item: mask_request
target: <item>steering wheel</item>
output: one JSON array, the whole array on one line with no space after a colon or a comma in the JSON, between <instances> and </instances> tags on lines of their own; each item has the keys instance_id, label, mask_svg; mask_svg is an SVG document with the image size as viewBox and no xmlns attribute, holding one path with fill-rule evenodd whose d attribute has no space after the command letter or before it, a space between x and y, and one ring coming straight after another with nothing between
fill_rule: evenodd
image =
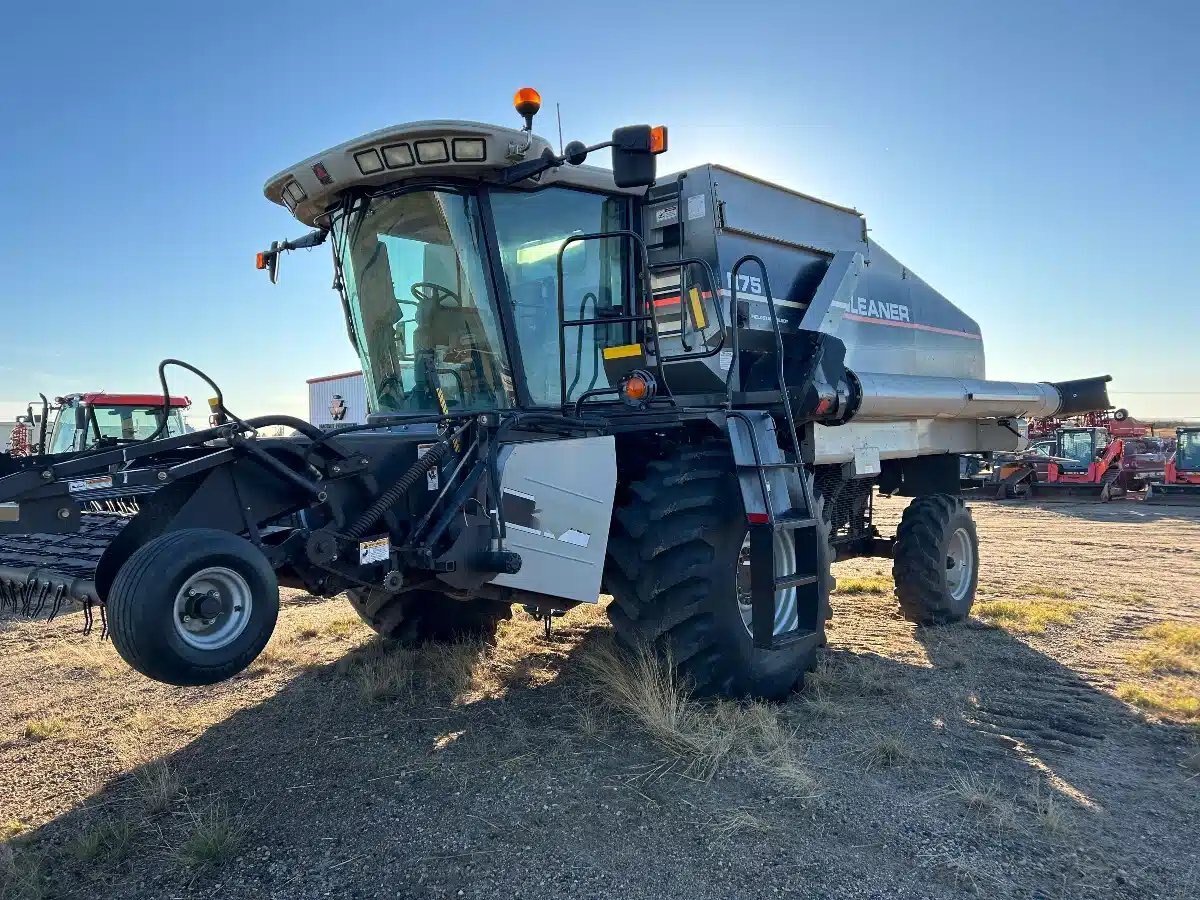
<instances>
[{"instance_id":1,"label":"steering wheel","mask_svg":"<svg viewBox=\"0 0 1200 900\"><path fill-rule=\"evenodd\" d=\"M462 307L462 301L458 294L439 284L431 282L420 282L412 284L410 290L417 302L432 302L440 308L445 308L443 301L452 299L454 307Z\"/></svg>"}]
</instances>

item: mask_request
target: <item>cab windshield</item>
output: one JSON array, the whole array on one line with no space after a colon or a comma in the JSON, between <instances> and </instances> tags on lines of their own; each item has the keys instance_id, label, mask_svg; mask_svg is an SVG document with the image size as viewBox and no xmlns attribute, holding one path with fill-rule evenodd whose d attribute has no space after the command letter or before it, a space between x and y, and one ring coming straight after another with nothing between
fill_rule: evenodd
<instances>
[{"instance_id":1,"label":"cab windshield","mask_svg":"<svg viewBox=\"0 0 1200 900\"><path fill-rule=\"evenodd\" d=\"M513 405L512 382L493 297L484 271L477 200L472 196L447 190L425 190L358 200L333 218L332 229L345 298L374 412L431 413L508 408Z\"/></svg>"},{"instance_id":2,"label":"cab windshield","mask_svg":"<svg viewBox=\"0 0 1200 900\"><path fill-rule=\"evenodd\" d=\"M1095 459L1094 433L1088 429L1084 431L1063 431L1060 436L1060 456L1074 461L1068 464L1064 463L1062 467L1072 469L1087 469Z\"/></svg>"},{"instance_id":3,"label":"cab windshield","mask_svg":"<svg viewBox=\"0 0 1200 900\"><path fill-rule=\"evenodd\" d=\"M1200 470L1200 431L1185 431L1179 433L1176 454L1176 465L1178 469L1187 471Z\"/></svg>"},{"instance_id":4,"label":"cab windshield","mask_svg":"<svg viewBox=\"0 0 1200 900\"><path fill-rule=\"evenodd\" d=\"M89 422L86 433L75 430L75 408L67 406L60 412L49 441L51 453L62 453L90 449L97 446L96 429L102 438L123 441L143 440L155 434L159 426L163 412L161 407L115 406L111 407L93 406L91 412L95 418L95 427ZM186 432L180 410L172 410L168 417L166 428L158 437L162 438L180 435Z\"/></svg>"}]
</instances>

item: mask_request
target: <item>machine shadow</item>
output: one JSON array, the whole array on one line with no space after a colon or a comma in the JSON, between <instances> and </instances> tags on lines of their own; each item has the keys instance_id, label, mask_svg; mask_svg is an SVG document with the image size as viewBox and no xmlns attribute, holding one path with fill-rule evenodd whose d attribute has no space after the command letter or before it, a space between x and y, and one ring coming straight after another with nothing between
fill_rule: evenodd
<instances>
[{"instance_id":1,"label":"machine shadow","mask_svg":"<svg viewBox=\"0 0 1200 900\"><path fill-rule=\"evenodd\" d=\"M191 896L197 871L181 866L176 853L207 815L225 815L238 835L238 857L227 883L239 885L235 896L287 895L287 884L299 874L270 860L302 851L306 875L318 875L359 859L386 858L390 869L412 870L414 879L468 834L473 847L519 832L526 851L547 862L572 835L572 823L547 816L543 801L549 773L572 772L569 780L555 782L554 797L593 805L635 766L662 758L646 738L622 722L602 739L587 737L576 705L587 678L580 658L608 639L604 626L590 626L576 639L560 633L511 666L511 683L497 695L459 704L444 690L377 703L364 698L354 672L382 649L374 640L335 662L306 669L261 704L238 711L163 759L118 776L80 805L33 832L27 840L45 859L52 896L85 896L103 884L107 896ZM946 729L927 734L931 754L941 753L946 764L997 779L1026 779L1050 772L1097 805L1119 809L1125 788L1096 777L1096 755L1122 759L1131 747L1160 759L1181 741L1179 728L1150 724L1072 671L1001 630L972 626L915 630L931 665L918 665L863 651L830 647L825 656L839 671L871 666L883 679L910 687L909 700L895 700L898 718L941 718ZM78 836L116 818L134 822L134 844L115 872L79 858L70 848ZM163 763L181 779L178 793L163 811L148 812L139 794L139 777ZM612 853L640 854L644 834L608 834ZM847 717L832 738L845 750L855 745L854 719ZM717 798L731 787L715 782L703 788ZM788 714L804 715L802 701L786 705Z\"/></svg>"}]
</instances>

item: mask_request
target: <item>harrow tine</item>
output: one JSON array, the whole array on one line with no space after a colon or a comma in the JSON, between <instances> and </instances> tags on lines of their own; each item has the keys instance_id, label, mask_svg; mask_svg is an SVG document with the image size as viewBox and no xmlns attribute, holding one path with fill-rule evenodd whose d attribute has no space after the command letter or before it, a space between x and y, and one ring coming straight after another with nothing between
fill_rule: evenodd
<instances>
[{"instance_id":1,"label":"harrow tine","mask_svg":"<svg viewBox=\"0 0 1200 900\"><path fill-rule=\"evenodd\" d=\"M84 617L83 634L88 636L93 629L94 619L92 610L93 600L89 597L83 602L83 613Z\"/></svg>"},{"instance_id":2,"label":"harrow tine","mask_svg":"<svg viewBox=\"0 0 1200 900\"><path fill-rule=\"evenodd\" d=\"M47 618L47 621L53 620L57 614L61 611L66 591L65 586L60 584L55 589L50 613Z\"/></svg>"},{"instance_id":3,"label":"harrow tine","mask_svg":"<svg viewBox=\"0 0 1200 900\"><path fill-rule=\"evenodd\" d=\"M31 611L32 607L32 599L35 586L35 582L29 580L24 587L22 593L21 615L28 617L32 615Z\"/></svg>"},{"instance_id":4,"label":"harrow tine","mask_svg":"<svg viewBox=\"0 0 1200 900\"><path fill-rule=\"evenodd\" d=\"M31 614L34 618L40 615L46 603L46 599L50 591L50 584L41 585L36 606ZM33 586L37 588L37 582Z\"/></svg>"}]
</instances>

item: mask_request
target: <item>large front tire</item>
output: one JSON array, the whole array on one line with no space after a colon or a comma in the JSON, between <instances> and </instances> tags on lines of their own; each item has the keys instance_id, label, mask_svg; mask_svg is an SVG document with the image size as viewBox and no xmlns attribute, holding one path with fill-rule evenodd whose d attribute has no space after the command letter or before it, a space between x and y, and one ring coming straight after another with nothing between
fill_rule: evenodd
<instances>
[{"instance_id":1,"label":"large front tire","mask_svg":"<svg viewBox=\"0 0 1200 900\"><path fill-rule=\"evenodd\" d=\"M246 539L226 531L196 528L170 532L155 538L136 550L120 568L107 595L107 614L110 634L116 651L134 669L155 680L179 686L205 685L225 680L246 668L261 653L273 631L280 607L276 576L266 557Z\"/></svg>"},{"instance_id":2,"label":"large front tire","mask_svg":"<svg viewBox=\"0 0 1200 900\"><path fill-rule=\"evenodd\" d=\"M830 553L827 528L818 497L815 518L824 525L819 529L818 568L824 574L816 603L801 604L799 592L790 623L804 635L773 651L755 647L745 617L745 578L738 587L748 526L728 444L716 440L683 449L671 459L650 462L643 477L631 483L624 501L614 510L607 581L613 600L607 610L618 640L629 649L648 647L672 662L698 696L784 698L814 665L824 638L825 611L828 602ZM785 563L789 574L795 564L794 544Z\"/></svg>"},{"instance_id":3,"label":"large front tire","mask_svg":"<svg viewBox=\"0 0 1200 900\"><path fill-rule=\"evenodd\" d=\"M362 620L380 636L407 646L416 646L429 642L449 642L467 640L493 640L500 623L512 617L511 604L482 598L458 600L432 590L416 590L394 595L375 590L353 589L348 592L352 605Z\"/></svg>"},{"instance_id":4,"label":"large front tire","mask_svg":"<svg viewBox=\"0 0 1200 900\"><path fill-rule=\"evenodd\" d=\"M976 529L969 510L960 498L945 493L915 498L904 511L893 551L893 572L896 596L903 616L913 622L926 625L943 624L963 620L969 615L977 588L979 555Z\"/></svg>"}]
</instances>

